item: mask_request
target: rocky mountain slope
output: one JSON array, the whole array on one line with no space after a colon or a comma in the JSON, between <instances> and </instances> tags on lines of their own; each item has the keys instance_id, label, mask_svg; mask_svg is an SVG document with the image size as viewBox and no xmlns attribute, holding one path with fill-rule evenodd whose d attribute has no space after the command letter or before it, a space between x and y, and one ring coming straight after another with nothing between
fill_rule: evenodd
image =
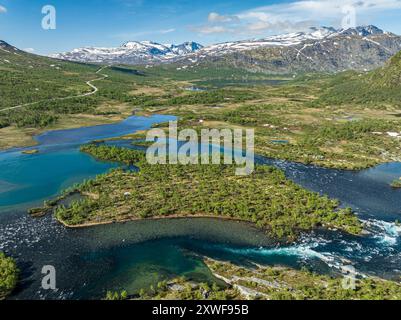
<instances>
[{"instance_id":1,"label":"rocky mountain slope","mask_svg":"<svg viewBox=\"0 0 401 320\"><path fill-rule=\"evenodd\" d=\"M4 60L7 60L6 57L13 56L17 56L24 52L14 47L6 42L2 40L0 40L0 54L1 54L0 58L0 62L3 63L10 63Z\"/></svg>"},{"instance_id":2,"label":"rocky mountain slope","mask_svg":"<svg viewBox=\"0 0 401 320\"><path fill-rule=\"evenodd\" d=\"M105 48L89 47L74 49L74 51L51 55L51 57L56 58L73 61L84 62L108 63L123 64L151 64L171 61L199 50L204 46L194 42L186 42L180 45L168 44L161 44L149 41L131 41L125 43L121 46L116 48Z\"/></svg>"},{"instance_id":3,"label":"rocky mountain slope","mask_svg":"<svg viewBox=\"0 0 401 320\"><path fill-rule=\"evenodd\" d=\"M384 31L374 26L369 26L343 30L336 30L332 28L312 28L308 34L303 32L271 37L261 40L236 42L217 45L205 48L179 61L180 65L195 64L199 65L212 63L231 66L248 70L276 74L290 74L306 72L338 72L348 70L368 71L381 66L392 56L401 50L401 37Z\"/></svg>"}]
</instances>

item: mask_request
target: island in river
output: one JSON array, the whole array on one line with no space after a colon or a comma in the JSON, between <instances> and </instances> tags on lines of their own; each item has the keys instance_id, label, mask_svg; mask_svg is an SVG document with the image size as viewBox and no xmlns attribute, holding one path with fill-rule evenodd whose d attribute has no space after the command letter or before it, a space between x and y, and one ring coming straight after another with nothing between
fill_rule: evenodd
<instances>
[{"instance_id":1,"label":"island in river","mask_svg":"<svg viewBox=\"0 0 401 320\"><path fill-rule=\"evenodd\" d=\"M68 207L60 206L56 208L56 218L67 226L81 226L126 221L137 219L183 217L219 217L250 222L261 228L269 229L269 234L280 239L294 239L301 231L309 231L321 226L343 230L358 235L363 228L351 209L339 209L339 202L309 191L288 180L280 170L264 165L257 166L254 172L247 176L236 176L234 165L171 165L167 164L151 165L146 162L145 152L112 146L90 144L82 147L81 151L88 153L100 160L116 161L131 166L136 166L140 170L134 171L117 169L76 186L71 192L79 192L84 198L72 202Z\"/></svg>"},{"instance_id":2,"label":"island in river","mask_svg":"<svg viewBox=\"0 0 401 320\"><path fill-rule=\"evenodd\" d=\"M391 187L396 188L401 188L401 177L399 180L395 180L391 183Z\"/></svg>"}]
</instances>

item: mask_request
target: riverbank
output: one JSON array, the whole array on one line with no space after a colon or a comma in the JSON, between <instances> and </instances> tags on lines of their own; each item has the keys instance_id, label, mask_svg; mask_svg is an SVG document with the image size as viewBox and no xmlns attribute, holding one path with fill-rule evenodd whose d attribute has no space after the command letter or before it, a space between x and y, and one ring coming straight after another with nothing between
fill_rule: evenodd
<instances>
[{"instance_id":1,"label":"riverbank","mask_svg":"<svg viewBox=\"0 0 401 320\"><path fill-rule=\"evenodd\" d=\"M250 300L258 299L267 300L369 300L373 299L382 300L401 300L401 284L398 282L385 280L374 277L370 277L364 278L356 274L350 274L344 269L345 275L318 275L306 270L299 270L283 267L271 267L256 265L250 268L235 265L231 263L206 258L204 261L216 278L223 280L240 293L240 296Z\"/></svg>"},{"instance_id":2,"label":"riverbank","mask_svg":"<svg viewBox=\"0 0 401 320\"><path fill-rule=\"evenodd\" d=\"M375 277L363 278L356 275L353 279L338 275L318 275L306 270L297 270L285 267L254 265L250 267L239 266L225 261L218 261L204 256L203 261L212 273L216 280L212 283L198 283L185 278L180 278L159 282L156 286L141 289L138 294L130 298L125 294L121 295L108 293L108 297L114 297L118 300L133 299L146 300L146 299L161 300L273 300L367 300L401 300L401 283L379 279Z\"/></svg>"},{"instance_id":3,"label":"riverbank","mask_svg":"<svg viewBox=\"0 0 401 320\"><path fill-rule=\"evenodd\" d=\"M236 218L216 216L200 214L196 214L192 215L172 215L164 217L135 218L131 218L119 220L98 222L89 223L85 223L77 225L73 225L69 224L65 221L61 220L57 218L57 221L65 227L69 229L80 229L98 226L104 225L108 225L118 223L126 223L138 221L148 221L169 220L192 219L214 219L224 221L229 221L253 224L248 221Z\"/></svg>"},{"instance_id":4,"label":"riverbank","mask_svg":"<svg viewBox=\"0 0 401 320\"><path fill-rule=\"evenodd\" d=\"M115 124L126 119L128 117L132 115L132 109L125 105L119 113L108 115L96 115L82 114L70 115L60 118L56 124L42 128L18 128L10 126L11 127L0 128L0 134L1 138L0 143L0 152L8 149L15 148L34 147L39 145L35 138L37 136L49 132L60 130L64 130L91 127L99 125L110 124Z\"/></svg>"}]
</instances>

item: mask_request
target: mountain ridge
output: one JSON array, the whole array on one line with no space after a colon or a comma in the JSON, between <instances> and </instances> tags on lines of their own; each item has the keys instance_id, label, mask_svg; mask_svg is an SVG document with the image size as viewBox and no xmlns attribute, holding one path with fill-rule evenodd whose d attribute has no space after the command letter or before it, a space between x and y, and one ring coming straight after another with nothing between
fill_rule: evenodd
<instances>
[{"instance_id":1,"label":"mountain ridge","mask_svg":"<svg viewBox=\"0 0 401 320\"><path fill-rule=\"evenodd\" d=\"M5 41L1 40L0 41L0 50L4 52L18 54L19 52L23 52L23 51L11 45Z\"/></svg>"},{"instance_id":2,"label":"mountain ridge","mask_svg":"<svg viewBox=\"0 0 401 320\"><path fill-rule=\"evenodd\" d=\"M149 63L157 63L170 61L184 55L195 52L204 47L197 42L185 42L181 44L162 44L151 41L127 41L120 46L111 48L103 47L88 47L78 48L71 51L57 54L51 54L50 57L66 60L82 62L111 63L143 64L144 62Z\"/></svg>"},{"instance_id":3,"label":"mountain ridge","mask_svg":"<svg viewBox=\"0 0 401 320\"><path fill-rule=\"evenodd\" d=\"M269 37L256 41L226 43L204 48L196 53L187 56L176 62L182 65L194 64L202 65L211 63L240 68L253 72L261 72L273 74L297 74L307 72L339 72L348 70L367 71L380 67L389 59L401 49L401 37L389 32L384 31L374 26L368 26L347 29L321 28L312 28L310 33L301 32Z\"/></svg>"},{"instance_id":4,"label":"mountain ridge","mask_svg":"<svg viewBox=\"0 0 401 320\"><path fill-rule=\"evenodd\" d=\"M311 27L308 31L269 36L264 38L220 43L203 47L197 42L185 42L179 45L171 44L162 44L151 41L128 41L116 48L106 48L88 47L75 49L69 52L52 55L50 57L73 61L94 63L151 65L156 64L174 63L178 65L177 69L184 67L208 64L214 64L240 68L253 72L262 72L276 74L296 74L304 72L339 72L347 70L368 71L383 66L387 60L401 49L401 37L372 25L343 29L336 29L332 27Z\"/></svg>"},{"instance_id":5,"label":"mountain ridge","mask_svg":"<svg viewBox=\"0 0 401 320\"><path fill-rule=\"evenodd\" d=\"M295 75L307 72L324 72L335 73L349 70L362 71L369 71L383 66L394 55L401 50L401 37L392 33L384 31L375 26L362 26L348 29L335 29L331 27L317 27L311 28L306 32L298 32L266 37L262 39L245 40L221 43L204 47L197 42L185 42L181 44L161 44L151 41L127 41L117 48L89 47L79 48L65 53L52 55L49 57L70 61L88 63L140 65L152 65L167 64L171 65L179 71L192 67L223 67L243 69L249 72L259 72L271 74ZM26 53L0 40L0 51L8 51L14 53Z\"/></svg>"}]
</instances>

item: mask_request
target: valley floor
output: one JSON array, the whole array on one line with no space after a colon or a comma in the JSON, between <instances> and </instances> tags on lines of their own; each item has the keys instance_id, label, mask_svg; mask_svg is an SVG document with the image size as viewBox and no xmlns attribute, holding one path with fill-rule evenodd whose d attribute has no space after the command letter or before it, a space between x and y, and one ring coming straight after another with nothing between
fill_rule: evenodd
<instances>
[{"instance_id":1,"label":"valley floor","mask_svg":"<svg viewBox=\"0 0 401 320\"><path fill-rule=\"evenodd\" d=\"M219 70L220 75L208 69L177 70L172 66L144 68L112 67L101 69L104 76L99 80L98 66L79 66L82 76L74 81L74 92L80 91L83 96L89 89L83 86L88 78L96 81L97 91L92 95L74 99L57 100L0 113L0 148L33 145L32 135L49 130L72 128L120 121L130 115L170 114L180 117L179 128L232 128L255 129L255 152L264 156L327 167L345 169L362 169L386 162L401 160L401 125L400 121L401 107L394 103L378 102L337 103L326 97L330 88L350 79L344 76L317 75L303 76L291 81L281 76L282 84L276 76L270 85L267 76L235 70ZM64 64L59 67L67 69L72 67Z\"/></svg>"}]
</instances>

